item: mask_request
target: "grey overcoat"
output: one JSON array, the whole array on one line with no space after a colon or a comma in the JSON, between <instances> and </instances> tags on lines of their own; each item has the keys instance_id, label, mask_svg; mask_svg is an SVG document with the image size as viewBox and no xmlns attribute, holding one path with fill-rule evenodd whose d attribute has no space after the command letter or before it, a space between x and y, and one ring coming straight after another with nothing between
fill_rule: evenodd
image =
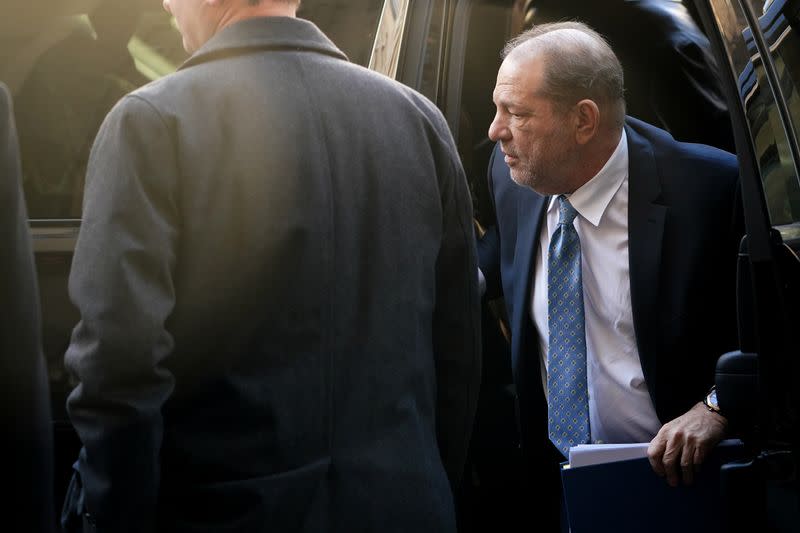
<instances>
[{"instance_id":1,"label":"grey overcoat","mask_svg":"<svg viewBox=\"0 0 800 533\"><path fill-rule=\"evenodd\" d=\"M456 529L450 485L463 469L479 385L479 313L471 202L465 178L447 124L433 104L409 88L351 63L311 22L287 18L259 18L237 23L214 36L178 72L128 95L110 112L95 141L87 174L83 221L70 278L70 294L81 315L65 359L79 383L68 399L68 411L84 446L76 466L84 486L86 524L98 531L168 531L447 532Z\"/></svg>"}]
</instances>

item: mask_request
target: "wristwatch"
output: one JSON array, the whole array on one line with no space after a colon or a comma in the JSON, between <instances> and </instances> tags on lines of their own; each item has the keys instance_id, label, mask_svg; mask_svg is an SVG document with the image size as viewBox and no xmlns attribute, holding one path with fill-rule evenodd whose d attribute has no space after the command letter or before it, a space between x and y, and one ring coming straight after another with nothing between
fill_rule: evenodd
<instances>
[{"instance_id":1,"label":"wristwatch","mask_svg":"<svg viewBox=\"0 0 800 533\"><path fill-rule=\"evenodd\" d=\"M715 386L712 386L708 393L703 401L708 410L714 413L721 414L717 399L716 388Z\"/></svg>"}]
</instances>

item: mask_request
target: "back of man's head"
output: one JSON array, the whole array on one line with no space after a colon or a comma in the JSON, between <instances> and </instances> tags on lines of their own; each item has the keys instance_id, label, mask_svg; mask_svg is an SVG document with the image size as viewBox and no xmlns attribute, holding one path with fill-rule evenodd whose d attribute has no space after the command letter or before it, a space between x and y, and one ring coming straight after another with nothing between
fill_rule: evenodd
<instances>
[{"instance_id":1,"label":"back of man's head","mask_svg":"<svg viewBox=\"0 0 800 533\"><path fill-rule=\"evenodd\" d=\"M564 112L581 100L586 99L593 100L609 119L606 125L621 128L624 122L625 112L623 70L619 60L604 38L584 23L577 22L560 22L537 25L508 42L501 53L504 59L521 59L538 56L544 61L544 78L540 92L550 99Z\"/></svg>"}]
</instances>

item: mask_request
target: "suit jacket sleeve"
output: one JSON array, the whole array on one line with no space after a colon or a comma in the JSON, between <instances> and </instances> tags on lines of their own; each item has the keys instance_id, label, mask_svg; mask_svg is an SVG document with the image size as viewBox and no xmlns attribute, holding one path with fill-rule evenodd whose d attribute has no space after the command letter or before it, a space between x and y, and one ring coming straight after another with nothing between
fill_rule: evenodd
<instances>
[{"instance_id":1,"label":"suit jacket sleeve","mask_svg":"<svg viewBox=\"0 0 800 533\"><path fill-rule=\"evenodd\" d=\"M496 222L494 225L487 227L485 233L477 239L477 247L479 262L479 266L486 280L486 291L484 297L488 301L502 296L501 279L500 252L500 238ZM494 198L492 176L496 156L498 152L496 147L492 153L488 166L487 177L487 186L489 190L488 195L494 205ZM496 207L493 205L494 209L496 213Z\"/></svg>"},{"instance_id":2,"label":"suit jacket sleeve","mask_svg":"<svg viewBox=\"0 0 800 533\"><path fill-rule=\"evenodd\" d=\"M27 215L21 186L19 153L10 97L5 87L0 84L0 297L4 310L0 326L0 423L9 430L9 438L3 438L0 453L8 459L5 471L5 480L13 488L0 506L9 522L4 522L9 529L40 532L52 531L54 519L52 487L53 454L47 374L41 347L39 297L32 254Z\"/></svg>"},{"instance_id":3,"label":"suit jacket sleeve","mask_svg":"<svg viewBox=\"0 0 800 533\"><path fill-rule=\"evenodd\" d=\"M463 473L476 409L480 383L480 331L479 294L471 199L465 175L448 129L443 125L440 130L445 142L445 155L440 158L440 187L443 215L443 227L442 240L436 267L436 305L434 313L433 335L437 380L437 436L444 465L452 485L457 486Z\"/></svg>"},{"instance_id":4,"label":"suit jacket sleeve","mask_svg":"<svg viewBox=\"0 0 800 533\"><path fill-rule=\"evenodd\" d=\"M177 173L173 143L167 124L150 104L134 95L124 98L110 113L100 130L93 147L87 172L83 221L76 248L69 283L70 297L81 313L64 361L79 383L67 400L68 414L84 446L76 466L84 487L85 511L91 515L97 531L153 531L160 473L159 457L163 430L161 408L173 390L173 377L163 364L173 349L173 341L165 326L176 300L173 281L178 233L178 220L176 190Z\"/></svg>"}]
</instances>

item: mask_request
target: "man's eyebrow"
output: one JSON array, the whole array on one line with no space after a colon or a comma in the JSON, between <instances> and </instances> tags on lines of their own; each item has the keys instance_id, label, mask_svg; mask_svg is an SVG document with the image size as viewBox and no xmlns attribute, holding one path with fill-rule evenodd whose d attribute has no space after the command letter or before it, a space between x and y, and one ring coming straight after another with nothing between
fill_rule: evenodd
<instances>
[{"instance_id":1,"label":"man's eyebrow","mask_svg":"<svg viewBox=\"0 0 800 533\"><path fill-rule=\"evenodd\" d=\"M492 94L492 101L497 105L502 105L506 107L512 104L512 99L508 96L506 91L498 92L496 89Z\"/></svg>"}]
</instances>

